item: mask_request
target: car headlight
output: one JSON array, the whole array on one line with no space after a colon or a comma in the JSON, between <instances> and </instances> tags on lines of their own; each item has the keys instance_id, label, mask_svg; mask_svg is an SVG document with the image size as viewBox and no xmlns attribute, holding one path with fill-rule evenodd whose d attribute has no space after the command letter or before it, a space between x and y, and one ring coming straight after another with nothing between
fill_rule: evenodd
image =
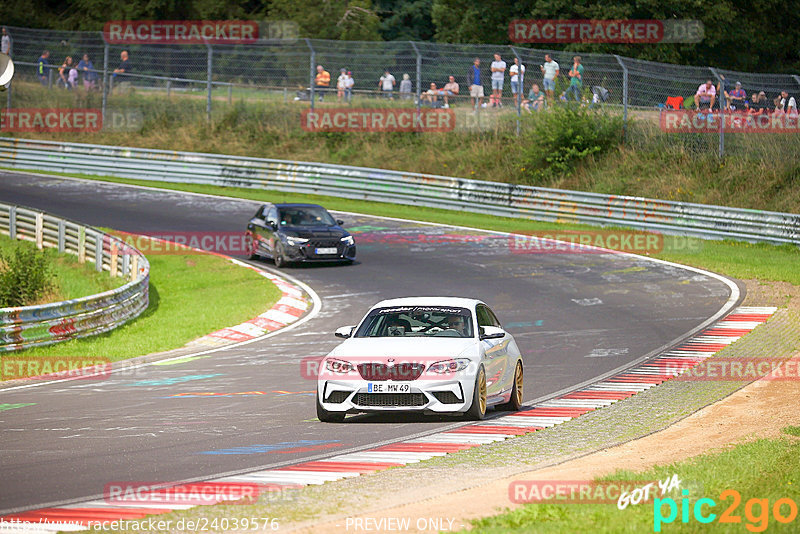
<instances>
[{"instance_id":1,"label":"car headlight","mask_svg":"<svg viewBox=\"0 0 800 534\"><path fill-rule=\"evenodd\" d=\"M345 236L340 239L341 242L348 246L354 245L354 240L352 236Z\"/></svg>"},{"instance_id":2,"label":"car headlight","mask_svg":"<svg viewBox=\"0 0 800 534\"><path fill-rule=\"evenodd\" d=\"M355 367L350 363L342 360L334 359L328 359L325 363L326 369L331 372L339 374L346 374L355 370Z\"/></svg>"},{"instance_id":3,"label":"car headlight","mask_svg":"<svg viewBox=\"0 0 800 534\"><path fill-rule=\"evenodd\" d=\"M286 240L288 244L292 246L296 246L304 244L308 242L310 240L307 238L303 238L290 236L286 236Z\"/></svg>"},{"instance_id":4,"label":"car headlight","mask_svg":"<svg viewBox=\"0 0 800 534\"><path fill-rule=\"evenodd\" d=\"M445 360L433 363L428 367L428 371L436 374L455 373L467 368L470 363L470 360L466 358L457 358L455 359Z\"/></svg>"}]
</instances>

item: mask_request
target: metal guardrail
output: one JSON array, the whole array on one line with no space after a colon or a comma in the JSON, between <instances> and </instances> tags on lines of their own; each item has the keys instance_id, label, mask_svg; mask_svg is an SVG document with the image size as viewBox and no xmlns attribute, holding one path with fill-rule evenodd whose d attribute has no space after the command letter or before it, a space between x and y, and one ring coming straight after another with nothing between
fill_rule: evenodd
<instances>
[{"instance_id":1,"label":"metal guardrail","mask_svg":"<svg viewBox=\"0 0 800 534\"><path fill-rule=\"evenodd\" d=\"M97 271L108 271L110 276L127 278L129 282L116 289L85 297L43 305L0 308L0 353L46 345L75 338L84 337L108 331L136 317L148 307L149 263L143 254L117 238L90 227L36 210L0 202L0 232L12 238L31 241L39 248L57 248L59 252L76 255L81 263L92 262Z\"/></svg>"},{"instance_id":2,"label":"metal guardrail","mask_svg":"<svg viewBox=\"0 0 800 534\"><path fill-rule=\"evenodd\" d=\"M257 188L450 209L544 221L625 227L712 239L726 239L800 245L800 215L795 214L562 190L441 176L338 165L171 151L20 139L0 138L0 165L15 168L114 176L159 182L177 182L236 187Z\"/></svg>"}]
</instances>

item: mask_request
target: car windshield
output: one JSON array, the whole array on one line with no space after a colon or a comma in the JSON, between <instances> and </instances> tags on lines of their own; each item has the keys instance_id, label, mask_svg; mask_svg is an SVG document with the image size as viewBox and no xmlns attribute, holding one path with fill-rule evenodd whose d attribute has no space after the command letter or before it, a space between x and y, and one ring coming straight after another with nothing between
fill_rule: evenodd
<instances>
[{"instance_id":1,"label":"car windshield","mask_svg":"<svg viewBox=\"0 0 800 534\"><path fill-rule=\"evenodd\" d=\"M379 308L371 311L358 329L354 337L449 337L470 338L474 335L470 312L467 308L453 307L423 306L404 306L400 307Z\"/></svg>"},{"instance_id":2,"label":"car windshield","mask_svg":"<svg viewBox=\"0 0 800 534\"><path fill-rule=\"evenodd\" d=\"M280 209L280 222L281 226L333 226L337 223L326 210L320 206L299 206L297 207L285 207Z\"/></svg>"}]
</instances>

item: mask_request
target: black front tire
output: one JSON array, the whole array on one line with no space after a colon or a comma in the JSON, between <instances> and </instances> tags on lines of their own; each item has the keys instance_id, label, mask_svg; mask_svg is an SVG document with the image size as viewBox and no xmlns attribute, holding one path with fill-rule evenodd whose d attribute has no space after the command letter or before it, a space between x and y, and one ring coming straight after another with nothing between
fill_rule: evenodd
<instances>
[{"instance_id":1,"label":"black front tire","mask_svg":"<svg viewBox=\"0 0 800 534\"><path fill-rule=\"evenodd\" d=\"M274 263L277 268L281 269L287 267L289 263L285 256L282 244L279 243L276 247L274 253Z\"/></svg>"},{"instance_id":2,"label":"black front tire","mask_svg":"<svg viewBox=\"0 0 800 534\"><path fill-rule=\"evenodd\" d=\"M342 412L331 412L324 409L321 405L318 398L316 402L316 407L317 417L321 422L328 423L343 423L346 414Z\"/></svg>"},{"instance_id":3,"label":"black front tire","mask_svg":"<svg viewBox=\"0 0 800 534\"><path fill-rule=\"evenodd\" d=\"M486 378L483 366L481 366L476 377L476 380L472 398L472 404L466 413L466 417L471 420L482 420L485 418L487 405L486 404L487 395L486 392Z\"/></svg>"}]
</instances>

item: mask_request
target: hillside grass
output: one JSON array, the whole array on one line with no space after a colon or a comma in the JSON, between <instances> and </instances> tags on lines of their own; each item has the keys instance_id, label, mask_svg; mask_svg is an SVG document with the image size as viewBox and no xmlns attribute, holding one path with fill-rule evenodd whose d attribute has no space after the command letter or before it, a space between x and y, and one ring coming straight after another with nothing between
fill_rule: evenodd
<instances>
[{"instance_id":1,"label":"hillside grass","mask_svg":"<svg viewBox=\"0 0 800 534\"><path fill-rule=\"evenodd\" d=\"M522 115L520 137L515 136L516 114L509 106L500 111L485 108L476 117L465 102L455 104L456 129L447 133L381 133L305 132L300 127L301 112L309 107L307 102L295 102L291 91L285 103L282 94L236 90L231 103L218 91L210 124L206 120L206 100L195 93L187 94L135 91L109 96L108 109L140 109L144 122L134 131L105 130L97 133L6 133L2 135L66 141L203 152L364 166L595 192L800 213L800 158L794 157L800 138L797 134L726 134L726 158L719 160L717 134L665 134L658 129L656 112L632 112L624 142L617 108L607 112L587 112L576 126L574 116L561 111ZM22 81L15 83L13 107L101 107L101 94L50 89ZM413 106L413 101L388 102L358 96L352 107ZM548 155L562 152L576 154L566 166ZM318 108L339 106L330 100L316 104ZM588 146L571 146L584 141Z\"/></svg>"}]
</instances>

